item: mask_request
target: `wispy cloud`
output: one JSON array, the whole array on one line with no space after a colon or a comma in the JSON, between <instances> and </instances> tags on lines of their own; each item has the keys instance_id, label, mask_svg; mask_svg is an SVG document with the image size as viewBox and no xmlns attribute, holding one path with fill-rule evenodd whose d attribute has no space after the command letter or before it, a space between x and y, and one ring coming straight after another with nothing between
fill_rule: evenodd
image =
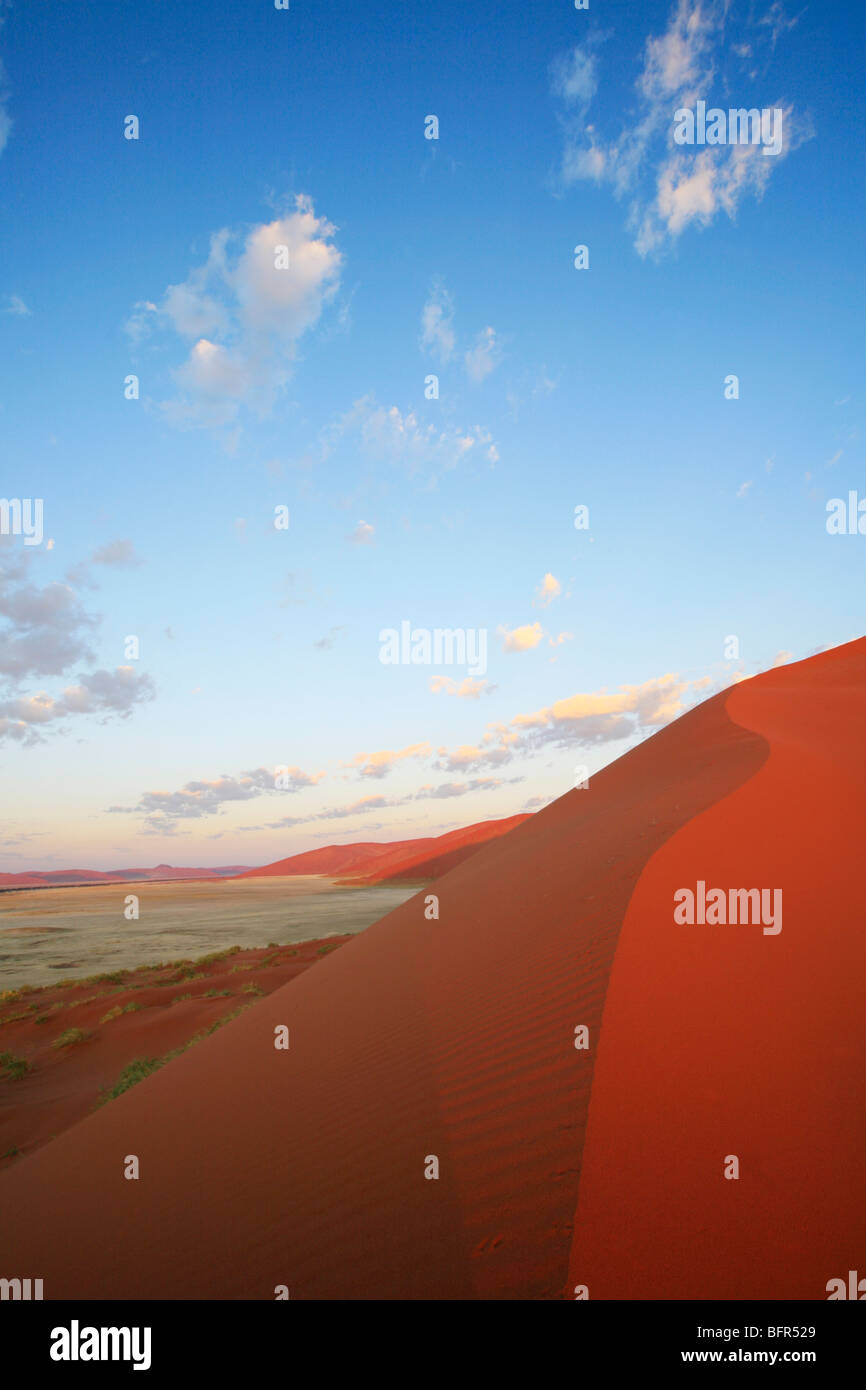
<instances>
[{"instance_id":1,"label":"wispy cloud","mask_svg":"<svg viewBox=\"0 0 866 1390\"><path fill-rule=\"evenodd\" d=\"M39 586L32 578L34 561L32 551L16 548L12 541L0 536L0 682L17 683L29 678L62 675L78 662L94 659L90 642L98 620L87 612L75 590L69 584L57 582Z\"/></svg>"},{"instance_id":2,"label":"wispy cloud","mask_svg":"<svg viewBox=\"0 0 866 1390\"><path fill-rule=\"evenodd\" d=\"M495 328L487 326L478 334L474 345L465 355L466 370L472 381L479 383L492 373L501 359L501 351L498 343Z\"/></svg>"},{"instance_id":3,"label":"wispy cloud","mask_svg":"<svg viewBox=\"0 0 866 1390\"><path fill-rule=\"evenodd\" d=\"M0 737L27 743L40 741L46 726L60 724L71 716L84 715L128 717L134 706L153 699L155 691L150 677L128 666L82 671L81 666L94 660L93 644L99 620L86 609L73 583L56 581L40 586L32 574L38 562L32 551L16 546L13 538L0 536L0 696ZM58 696L41 690L34 694L26 693L25 686L35 679L74 676L74 683L67 684Z\"/></svg>"},{"instance_id":4,"label":"wispy cloud","mask_svg":"<svg viewBox=\"0 0 866 1390\"><path fill-rule=\"evenodd\" d=\"M314 647L320 650L328 650L332 649L341 633L348 630L345 625L337 625L330 628L328 633L323 638L319 639L313 643Z\"/></svg>"},{"instance_id":5,"label":"wispy cloud","mask_svg":"<svg viewBox=\"0 0 866 1390\"><path fill-rule=\"evenodd\" d=\"M407 759L413 759L428 756L432 750L429 742L418 742L399 751L383 750L370 753L364 752L357 754L346 766L359 769L359 776L366 778L380 779L390 772L394 765Z\"/></svg>"},{"instance_id":6,"label":"wispy cloud","mask_svg":"<svg viewBox=\"0 0 866 1390\"><path fill-rule=\"evenodd\" d=\"M454 322L455 316L454 303L452 297L441 282L436 282L422 310L420 347L438 362L446 366L457 354L457 335ZM496 331L492 326L486 326L478 332L471 346L463 350L463 360L466 372L471 381L479 383L488 377L501 362L502 352Z\"/></svg>"},{"instance_id":7,"label":"wispy cloud","mask_svg":"<svg viewBox=\"0 0 866 1390\"><path fill-rule=\"evenodd\" d=\"M298 767L275 769L260 767L236 776L223 774L216 779L190 781L177 791L145 791L135 807L112 806L107 809L112 813L142 815L149 830L170 830L171 823L184 820L196 820L219 813L226 803L245 802L267 794L283 795L314 786L324 777L324 773L308 774Z\"/></svg>"},{"instance_id":8,"label":"wispy cloud","mask_svg":"<svg viewBox=\"0 0 866 1390\"><path fill-rule=\"evenodd\" d=\"M782 143L777 155L769 159L758 144L721 144L693 147L677 145L673 137L675 111L693 107L698 99L710 100L717 72L729 52L742 58L742 44L726 44L727 0L675 0L665 31L646 40L642 65L635 84L635 105L612 136L606 139L588 117L599 83L598 39L593 37L553 63L550 86L559 103L564 139L560 176L565 185L584 179L611 185L616 197L627 201L629 226L640 256L661 252L690 227L706 227L722 212L734 221L740 203L746 195L760 199L781 159L812 135L807 119L795 116L792 106L779 100L741 101L735 105L770 107L782 111ZM773 43L788 23L776 16L769 30L756 28L755 42L765 42L770 32Z\"/></svg>"},{"instance_id":9,"label":"wispy cloud","mask_svg":"<svg viewBox=\"0 0 866 1390\"><path fill-rule=\"evenodd\" d=\"M468 675L459 683L451 677L440 675L433 675L430 682L430 689L433 694L442 693L459 698L477 699L483 694L490 694L497 688L484 679L477 680Z\"/></svg>"},{"instance_id":10,"label":"wispy cloud","mask_svg":"<svg viewBox=\"0 0 866 1390\"><path fill-rule=\"evenodd\" d=\"M436 785L425 784L415 792L400 797L388 797L381 793L364 797L347 804L326 809L304 817L285 817L264 826L248 827L244 829L285 829L321 821L341 820L385 810L390 810L404 807L414 802L426 800L449 800L480 792L492 791L506 784L502 779L487 777L469 779L465 782L447 782ZM508 782L521 782L523 777L508 778Z\"/></svg>"},{"instance_id":11,"label":"wispy cloud","mask_svg":"<svg viewBox=\"0 0 866 1390\"><path fill-rule=\"evenodd\" d=\"M453 324L454 314L453 303L450 296L441 283L436 283L422 311L421 346L442 363L449 362L455 352L456 338Z\"/></svg>"},{"instance_id":12,"label":"wispy cloud","mask_svg":"<svg viewBox=\"0 0 866 1390\"><path fill-rule=\"evenodd\" d=\"M371 395L358 400L323 436L322 455L324 459L346 438L357 439L366 454L375 459L392 462L403 467L411 477L429 476L434 479L438 472L451 470L464 461L476 458L493 465L500 457L491 433L479 425L441 428L432 423L422 424L413 410L403 412L395 405L388 407L380 406Z\"/></svg>"},{"instance_id":13,"label":"wispy cloud","mask_svg":"<svg viewBox=\"0 0 866 1390\"><path fill-rule=\"evenodd\" d=\"M110 568L136 568L144 563L142 558L137 553L133 542L127 538L120 538L96 547L87 559L70 566L65 576L69 584L76 588L94 588L98 587L93 577L92 566L102 566Z\"/></svg>"},{"instance_id":14,"label":"wispy cloud","mask_svg":"<svg viewBox=\"0 0 866 1390\"><path fill-rule=\"evenodd\" d=\"M80 676L77 684L67 686L59 697L55 698L43 691L29 697L17 697L0 701L0 737L26 743L39 741L42 728L47 724L65 720L71 716L86 715L128 717L135 706L153 699L155 692L152 680L146 673L137 673L131 666L122 666L112 671L101 669Z\"/></svg>"},{"instance_id":15,"label":"wispy cloud","mask_svg":"<svg viewBox=\"0 0 866 1390\"><path fill-rule=\"evenodd\" d=\"M2 61L0 61L0 155L3 151L7 143L12 126L12 120L9 114L7 106L8 95L6 90L5 73ZM5 20L3 11L4 5L0 2L0 30Z\"/></svg>"}]
</instances>

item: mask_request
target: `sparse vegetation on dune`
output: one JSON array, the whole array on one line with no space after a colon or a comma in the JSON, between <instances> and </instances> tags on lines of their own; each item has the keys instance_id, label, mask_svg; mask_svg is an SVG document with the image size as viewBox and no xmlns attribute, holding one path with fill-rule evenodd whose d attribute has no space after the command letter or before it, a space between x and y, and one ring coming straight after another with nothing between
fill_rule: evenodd
<instances>
[{"instance_id":1,"label":"sparse vegetation on dune","mask_svg":"<svg viewBox=\"0 0 866 1390\"><path fill-rule=\"evenodd\" d=\"M25 1059L11 1052L7 1051L0 1053L0 1078L8 1080L20 1080L30 1069L30 1063Z\"/></svg>"},{"instance_id":2,"label":"sparse vegetation on dune","mask_svg":"<svg viewBox=\"0 0 866 1390\"><path fill-rule=\"evenodd\" d=\"M139 1058L134 1060L125 1067L112 1087L102 1093L100 1105L115 1098L157 1070L167 1061L168 1057L162 1058Z\"/></svg>"},{"instance_id":3,"label":"sparse vegetation on dune","mask_svg":"<svg viewBox=\"0 0 866 1390\"><path fill-rule=\"evenodd\" d=\"M100 1019L100 1023L104 1024L123 1015L140 1010L142 1006L133 1002L131 1002L122 1007L118 1005L111 1009Z\"/></svg>"},{"instance_id":4,"label":"sparse vegetation on dune","mask_svg":"<svg viewBox=\"0 0 866 1390\"><path fill-rule=\"evenodd\" d=\"M235 1009L192 1037L183 1045L169 1052L160 1058L139 1058L130 1063L123 1069L113 1087L103 1092L98 1105L102 1105L115 1098L185 1052L189 1048L209 1036L245 1011L251 1005L247 1004Z\"/></svg>"},{"instance_id":5,"label":"sparse vegetation on dune","mask_svg":"<svg viewBox=\"0 0 866 1390\"><path fill-rule=\"evenodd\" d=\"M70 1028L53 1041L52 1046L58 1049L86 1041L93 1036L92 1032L76 1028Z\"/></svg>"}]
</instances>

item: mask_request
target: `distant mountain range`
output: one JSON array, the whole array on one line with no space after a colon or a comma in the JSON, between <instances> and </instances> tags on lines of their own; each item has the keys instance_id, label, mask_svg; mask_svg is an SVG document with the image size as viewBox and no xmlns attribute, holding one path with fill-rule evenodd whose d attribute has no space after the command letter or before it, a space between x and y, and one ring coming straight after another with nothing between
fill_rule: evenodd
<instances>
[{"instance_id":1,"label":"distant mountain range","mask_svg":"<svg viewBox=\"0 0 866 1390\"><path fill-rule=\"evenodd\" d=\"M221 866L213 868L184 868L161 864L153 868L135 868L101 871L86 869L68 869L52 871L30 871L23 873L0 873L0 890L12 888L36 888L132 881L156 880L229 878L244 874L249 866L239 865Z\"/></svg>"}]
</instances>

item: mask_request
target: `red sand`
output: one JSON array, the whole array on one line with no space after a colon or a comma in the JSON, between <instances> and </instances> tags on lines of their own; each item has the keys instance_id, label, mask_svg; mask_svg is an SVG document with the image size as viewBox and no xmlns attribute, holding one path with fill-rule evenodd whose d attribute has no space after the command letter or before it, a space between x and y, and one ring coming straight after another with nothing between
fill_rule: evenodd
<instances>
[{"instance_id":1,"label":"red sand","mask_svg":"<svg viewBox=\"0 0 866 1390\"><path fill-rule=\"evenodd\" d=\"M281 946L221 952L200 959L119 972L38 989L18 989L0 996L0 1171L91 1113L128 1065L139 1058L162 1058L235 1013L294 978L351 937L341 936ZM3 1053L26 1061L29 1069L19 1079L4 1079ZM54 1045L68 1030L78 1029L87 1037L59 1048Z\"/></svg>"},{"instance_id":2,"label":"red sand","mask_svg":"<svg viewBox=\"0 0 866 1390\"><path fill-rule=\"evenodd\" d=\"M303 853L236 875L240 878L267 876L291 876L312 874L350 876L346 881L355 884L370 884L390 880L426 880L439 877L472 854L484 843L506 833L529 818L528 813L460 828L440 836L393 842L363 842L346 845L332 845Z\"/></svg>"},{"instance_id":3,"label":"red sand","mask_svg":"<svg viewBox=\"0 0 866 1390\"><path fill-rule=\"evenodd\" d=\"M862 1264L866 1240L866 1117L860 1097L866 1030L861 1000L864 953L855 881L866 819L863 808L866 640L754 679L702 705L439 880L440 920L424 918L425 890L295 980L0 1177L4 1277L43 1277L46 1298L273 1298L276 1284L288 1284L292 1298L571 1298L578 1282L595 1298L826 1298L826 1281ZM785 925L777 937L757 926L676 926L672 894L700 878L715 886L783 888ZM274 1050L274 1027L285 1022L292 1032L289 1052ZM140 1180L122 1177L127 1154L140 1157ZM740 1158L740 1181L722 1177L729 1153ZM589 1026L590 1051L572 1046L578 1024ZM423 1177L427 1155L441 1164L438 1182Z\"/></svg>"},{"instance_id":4,"label":"red sand","mask_svg":"<svg viewBox=\"0 0 866 1390\"><path fill-rule=\"evenodd\" d=\"M651 860L630 903L611 979L596 1069L570 1277L599 1298L826 1299L826 1281L856 1268L866 1276L866 1110L864 1103L866 938L859 885L863 867L866 698L866 643L861 641L738 685L728 697L728 713L737 723L769 740L770 757L758 775L684 828ZM675 927L671 910L672 891L699 878L716 885L783 887L784 917L781 934L767 937L753 925ZM723 1161L731 1153L740 1157L740 1180L724 1180Z\"/></svg>"}]
</instances>

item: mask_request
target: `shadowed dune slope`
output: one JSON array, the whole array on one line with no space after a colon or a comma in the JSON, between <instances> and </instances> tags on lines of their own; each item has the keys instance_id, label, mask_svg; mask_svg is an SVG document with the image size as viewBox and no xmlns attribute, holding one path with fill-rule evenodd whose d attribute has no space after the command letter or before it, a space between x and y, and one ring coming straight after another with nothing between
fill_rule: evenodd
<instances>
[{"instance_id":1,"label":"shadowed dune slope","mask_svg":"<svg viewBox=\"0 0 866 1390\"><path fill-rule=\"evenodd\" d=\"M738 685L728 696L727 712L744 730L768 740L770 756L756 776L676 832L647 864L628 909L613 967L596 1065L568 1289L583 1283L596 1298L827 1299L827 1282L856 1269L866 1277L866 1007L866 942L861 887L866 817L866 644L862 640ZM773 935L754 925L675 925L673 893L702 879L709 887L782 889L782 930ZM739 1179L722 1176L728 1155L739 1158Z\"/></svg>"},{"instance_id":2,"label":"shadowed dune slope","mask_svg":"<svg viewBox=\"0 0 866 1390\"><path fill-rule=\"evenodd\" d=\"M436 883L440 919L426 920L423 892L216 1034L0 1177L4 1274L44 1278L46 1298L271 1298L280 1283L296 1298L560 1298L566 1290L591 1085L611 964L634 887L651 858L681 829L757 774L768 754L766 735L731 722L724 694L705 703L506 835L487 845ZM140 1159L140 1180L123 1179L124 1158L133 1153ZM274 1049L274 1028L290 1028L290 1050ZM590 1050L574 1049L576 1026L589 1027ZM437 1156L439 1180L425 1179L425 1162Z\"/></svg>"}]
</instances>

